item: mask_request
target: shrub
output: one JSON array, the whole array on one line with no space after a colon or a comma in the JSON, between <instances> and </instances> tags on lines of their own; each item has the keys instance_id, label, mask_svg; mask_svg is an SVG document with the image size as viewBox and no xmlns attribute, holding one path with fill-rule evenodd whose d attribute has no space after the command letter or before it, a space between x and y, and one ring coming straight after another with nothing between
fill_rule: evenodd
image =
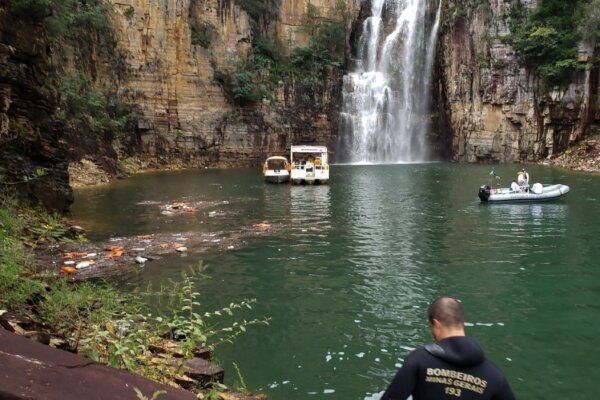
<instances>
[{"instance_id":1,"label":"shrub","mask_svg":"<svg viewBox=\"0 0 600 400\"><path fill-rule=\"evenodd\" d=\"M541 77L549 87L566 84L576 70L584 68L584 66L577 63L577 44L581 37L576 28L578 22L575 15L575 7L564 7L563 0L544 0L537 9L527 12L522 5L515 7L512 14L511 35L506 39L514 48L523 63ZM579 4L582 0L575 1Z\"/></svg>"},{"instance_id":2,"label":"shrub","mask_svg":"<svg viewBox=\"0 0 600 400\"><path fill-rule=\"evenodd\" d=\"M135 12L135 8L133 6L129 6L124 12L124 16L129 20L131 20Z\"/></svg>"},{"instance_id":3,"label":"shrub","mask_svg":"<svg viewBox=\"0 0 600 400\"><path fill-rule=\"evenodd\" d=\"M75 125L85 126L90 129L100 131L123 132L129 122L133 121L137 116L131 108L115 97L107 96L103 91L93 88L90 78L81 73L76 73L65 77L61 82L59 90L61 111L57 115L58 118Z\"/></svg>"},{"instance_id":4,"label":"shrub","mask_svg":"<svg viewBox=\"0 0 600 400\"><path fill-rule=\"evenodd\" d=\"M213 78L222 88L227 99L233 103L241 106L253 104L264 98L269 98L274 88L280 81L293 77L310 92L322 87L332 69L341 69L344 61L346 36L348 24L352 17L351 12L345 2L339 0L333 12L333 16L323 17L315 6L309 4L307 14L303 17L301 29L311 37L308 46L295 48L289 57L282 57L277 50L277 46L274 42L263 37L259 37L253 42L252 47L245 60L234 62L228 70L220 69L213 65L214 72ZM254 1L245 1L240 4L256 12L263 9Z\"/></svg>"},{"instance_id":5,"label":"shrub","mask_svg":"<svg viewBox=\"0 0 600 400\"><path fill-rule=\"evenodd\" d=\"M20 18L29 19L36 22L40 22L52 15L55 2L55 0L13 0L9 6L9 11L14 15Z\"/></svg>"},{"instance_id":6,"label":"shrub","mask_svg":"<svg viewBox=\"0 0 600 400\"><path fill-rule=\"evenodd\" d=\"M244 11L246 11L251 18L255 23L261 22L261 21L265 22L276 18L282 0L240 0L236 2Z\"/></svg>"},{"instance_id":7,"label":"shrub","mask_svg":"<svg viewBox=\"0 0 600 400\"><path fill-rule=\"evenodd\" d=\"M0 308L15 309L34 295L42 290L42 285L38 282L27 277L29 273L29 265L27 257L21 242L18 238L21 236L23 227L22 222L15 210L12 199L4 199L0 212Z\"/></svg>"},{"instance_id":8,"label":"shrub","mask_svg":"<svg viewBox=\"0 0 600 400\"><path fill-rule=\"evenodd\" d=\"M194 19L190 20L191 40L192 45L199 45L204 48L208 49L217 37L218 33L216 28L210 21L205 21L199 22Z\"/></svg>"},{"instance_id":9,"label":"shrub","mask_svg":"<svg viewBox=\"0 0 600 400\"><path fill-rule=\"evenodd\" d=\"M217 69L215 69L213 77L215 80L222 88L228 100L237 105L242 106L250 105L255 103L262 99L267 93L262 88L260 82L256 82L254 73L251 71L246 71L230 73Z\"/></svg>"}]
</instances>

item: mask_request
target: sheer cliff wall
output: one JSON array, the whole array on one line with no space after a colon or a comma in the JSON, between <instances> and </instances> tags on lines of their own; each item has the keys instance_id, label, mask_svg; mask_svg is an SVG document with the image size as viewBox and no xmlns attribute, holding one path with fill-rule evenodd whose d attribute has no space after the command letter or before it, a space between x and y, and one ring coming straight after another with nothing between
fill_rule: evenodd
<instances>
[{"instance_id":1,"label":"sheer cliff wall","mask_svg":"<svg viewBox=\"0 0 600 400\"><path fill-rule=\"evenodd\" d=\"M119 92L128 102L141 108L144 117L138 123L139 153L158 165L258 165L267 154L283 154L292 143L329 144L337 129L337 114L340 101L341 76L332 76L315 102L307 103L302 101L303 94L293 81L281 81L269 98L250 106L237 106L228 101L221 86L214 80L215 70L225 70L245 56L256 39L256 32L261 31L282 46L281 52L289 54L293 48L307 45L311 37L300 29L310 3L303 0L282 0L274 19L258 29L251 24L256 24L235 1L217 0L111 0L114 6L119 48L126 54L126 63L130 71L127 78L119 83ZM190 26L196 22L214 29L212 40L207 48L192 43ZM337 0L321 0L309 2L323 15L329 15L329 11L334 8Z\"/></svg>"},{"instance_id":2,"label":"sheer cliff wall","mask_svg":"<svg viewBox=\"0 0 600 400\"><path fill-rule=\"evenodd\" d=\"M440 113L444 114L446 122L444 134L451 145L451 152L447 155L454 160L468 162L533 162L554 155L580 139L590 127L600 122L598 98L599 89L597 68L589 68L576 74L566 87L543 92L539 79L519 63L512 47L501 40L510 34L511 8L517 2L502 0L479 2L462 2L450 0L444 7L444 19L438 55L438 89L435 95ZM593 55L593 49L580 44L578 61L584 66ZM531 10L538 5L536 1L524 1L524 5Z\"/></svg>"}]
</instances>

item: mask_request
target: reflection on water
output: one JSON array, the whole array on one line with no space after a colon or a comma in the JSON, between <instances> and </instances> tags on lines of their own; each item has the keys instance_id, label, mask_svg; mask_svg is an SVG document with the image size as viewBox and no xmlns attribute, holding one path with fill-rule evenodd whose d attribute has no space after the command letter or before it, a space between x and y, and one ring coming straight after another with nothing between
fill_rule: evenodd
<instances>
[{"instance_id":1,"label":"reflection on water","mask_svg":"<svg viewBox=\"0 0 600 400\"><path fill-rule=\"evenodd\" d=\"M248 297L258 299L251 315L272 317L269 327L254 327L232 345L220 346L217 356L228 372L233 370L231 363L236 361L250 390L266 392L272 399L303 400L307 398L374 399L385 388L410 350L431 340L425 317L428 302L445 293L462 299L467 313L468 331L481 341L488 355L506 372L519 398L592 398L594 387L578 369L590 371L600 368L600 349L593 345L600 318L598 253L600 178L541 167L527 168L536 181L568 183L571 187L569 195L559 201L535 204L480 204L476 189L488 178L488 166L430 165L332 166L330 185L312 186L267 185L255 170L209 170L141 175L108 187L77 192L73 216L85 228L93 227L99 237L160 232L236 230L262 221L282 227L271 237L245 238L245 247L203 255L211 280L198 285L208 311ZM179 276L181 269L199 261L192 255L186 259L166 257L148 264L130 283L134 286ZM154 204L183 200L211 203L193 216L163 216ZM235 374L228 373L226 378L231 385Z\"/></svg>"}]
</instances>

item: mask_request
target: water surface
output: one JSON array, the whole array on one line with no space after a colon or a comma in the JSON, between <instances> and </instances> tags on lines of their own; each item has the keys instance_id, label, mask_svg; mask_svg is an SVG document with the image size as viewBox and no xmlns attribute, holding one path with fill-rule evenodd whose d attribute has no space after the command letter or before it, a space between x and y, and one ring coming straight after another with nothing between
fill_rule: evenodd
<instances>
[{"instance_id":1,"label":"water surface","mask_svg":"<svg viewBox=\"0 0 600 400\"><path fill-rule=\"evenodd\" d=\"M430 164L375 166L332 166L329 186L270 185L263 183L259 171L246 169L189 171L143 174L105 187L77 191L72 217L92 232L93 238L164 232L235 230L261 221L285 226L282 235L248 239L245 247L203 255L212 279L199 285L208 310L250 297L259 301L249 317L271 316L271 326L252 328L234 343L218 347L219 360L226 370L226 384L237 380L231 363L236 362L250 390L267 393L271 399L364 399L385 389L408 351L431 340L425 318L427 304L439 295L452 295L462 300L467 314L467 331L481 342L489 357L506 373L518 399L593 399L596 389L592 378L600 366L600 346L595 338L600 328L600 270L599 266L600 176L535 166L528 168L533 182L569 184L572 192L559 201L533 204L481 204L477 197L478 186L488 181L489 166ZM192 254L186 258L168 257L148 264L138 275L127 279L132 286L179 276L181 269L198 262ZM150 202L168 202L178 200L214 202L195 215L165 216ZM495 167L506 187L516 176L517 166Z\"/></svg>"}]
</instances>

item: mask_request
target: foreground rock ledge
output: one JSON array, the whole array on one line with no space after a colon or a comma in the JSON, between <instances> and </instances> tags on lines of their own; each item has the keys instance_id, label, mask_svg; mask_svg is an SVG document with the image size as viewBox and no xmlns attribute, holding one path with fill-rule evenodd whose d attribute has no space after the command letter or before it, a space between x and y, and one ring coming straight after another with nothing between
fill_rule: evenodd
<instances>
[{"instance_id":1,"label":"foreground rock ledge","mask_svg":"<svg viewBox=\"0 0 600 400\"><path fill-rule=\"evenodd\" d=\"M193 393L160 384L124 370L114 369L81 356L40 344L0 328L0 399L29 399L62 400L129 399L133 400L137 399L134 388L139 389L146 397L151 398L156 391L164 390L168 392L159 399L171 399L192 400L197 399Z\"/></svg>"}]
</instances>

